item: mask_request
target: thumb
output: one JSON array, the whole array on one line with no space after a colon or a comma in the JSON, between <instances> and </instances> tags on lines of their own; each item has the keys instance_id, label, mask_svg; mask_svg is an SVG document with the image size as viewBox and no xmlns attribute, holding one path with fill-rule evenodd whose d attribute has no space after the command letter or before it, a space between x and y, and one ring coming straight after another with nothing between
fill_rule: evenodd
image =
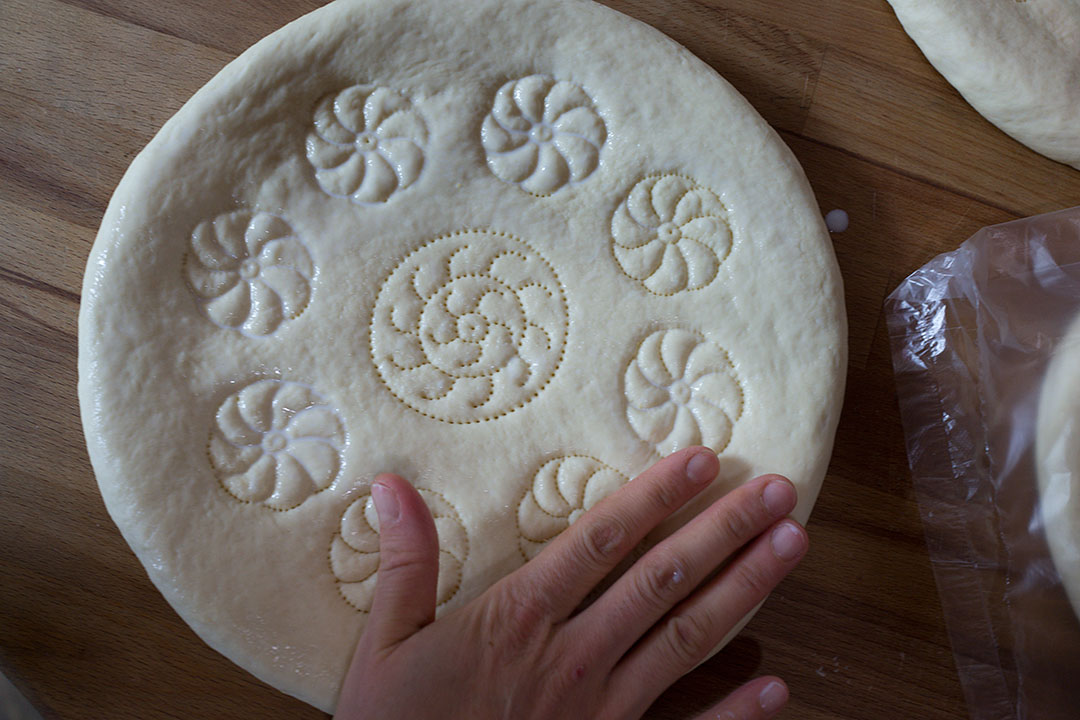
<instances>
[{"instance_id":1,"label":"thumb","mask_svg":"<svg viewBox=\"0 0 1080 720\"><path fill-rule=\"evenodd\" d=\"M365 632L374 635L371 639L379 648L388 648L403 641L435 619L439 558L438 536L432 516L420 494L405 480L397 475L384 474L377 476L371 489L380 525L380 557L372 609Z\"/></svg>"}]
</instances>

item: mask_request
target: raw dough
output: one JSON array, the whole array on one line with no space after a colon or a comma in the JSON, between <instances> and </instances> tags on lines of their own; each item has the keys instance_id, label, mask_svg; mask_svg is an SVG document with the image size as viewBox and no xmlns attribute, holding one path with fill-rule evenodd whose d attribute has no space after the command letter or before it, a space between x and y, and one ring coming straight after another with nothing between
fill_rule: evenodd
<instances>
[{"instance_id":1,"label":"raw dough","mask_svg":"<svg viewBox=\"0 0 1080 720\"><path fill-rule=\"evenodd\" d=\"M1075 120L1080 110L1080 3L1076 0L889 0L904 29L934 66L982 116L1031 149L1057 161L1080 168L1080 128Z\"/></svg>"},{"instance_id":2,"label":"raw dough","mask_svg":"<svg viewBox=\"0 0 1080 720\"><path fill-rule=\"evenodd\" d=\"M841 401L847 347L840 277L817 205L794 156L740 95L703 63L653 29L595 4L569 0L338 0L263 40L230 64L173 117L134 162L115 193L89 260L80 319L80 402L91 457L108 510L163 595L205 641L260 678L329 712L369 605L378 561L377 527L368 488L376 471L398 471L419 486L436 516L441 545L440 613L459 606L520 565L591 504L668 452L701 441L722 452L723 476L710 498L764 470L785 473L800 487L797 519L807 519L826 469ZM685 521L685 512L661 529L660 536Z\"/></svg>"},{"instance_id":3,"label":"raw dough","mask_svg":"<svg viewBox=\"0 0 1080 720\"><path fill-rule=\"evenodd\" d=\"M889 0L903 27L933 65L981 115L1015 139L1047 157L1080 168L1080 127L1075 120L1080 110L1080 2L1076 0Z\"/></svg>"},{"instance_id":4,"label":"raw dough","mask_svg":"<svg viewBox=\"0 0 1080 720\"><path fill-rule=\"evenodd\" d=\"M1054 562L1076 614L1080 618L1080 319L1074 323L1056 350L1045 377L1039 403L1036 442L1041 515L1047 540Z\"/></svg>"}]
</instances>

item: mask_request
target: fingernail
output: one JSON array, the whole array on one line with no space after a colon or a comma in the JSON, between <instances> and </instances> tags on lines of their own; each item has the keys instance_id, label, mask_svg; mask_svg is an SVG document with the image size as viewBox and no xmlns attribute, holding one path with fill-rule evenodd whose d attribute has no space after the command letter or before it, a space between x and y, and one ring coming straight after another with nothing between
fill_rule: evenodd
<instances>
[{"instance_id":1,"label":"fingernail","mask_svg":"<svg viewBox=\"0 0 1080 720\"><path fill-rule=\"evenodd\" d=\"M688 478L695 484L702 485L712 482L716 477L718 470L718 462L715 454L710 451L701 451L693 456L687 463L685 471Z\"/></svg>"},{"instance_id":2,"label":"fingernail","mask_svg":"<svg viewBox=\"0 0 1080 720\"><path fill-rule=\"evenodd\" d=\"M764 688L759 696L759 703L763 712L770 716L778 712L786 704L789 694L787 688L779 682L773 681Z\"/></svg>"},{"instance_id":3,"label":"fingernail","mask_svg":"<svg viewBox=\"0 0 1080 720\"><path fill-rule=\"evenodd\" d=\"M790 483L780 480L772 480L765 487L763 491L763 502L770 513L775 516L785 515L793 509L796 501L794 488Z\"/></svg>"},{"instance_id":4,"label":"fingernail","mask_svg":"<svg viewBox=\"0 0 1080 720\"><path fill-rule=\"evenodd\" d=\"M802 533L793 523L785 522L775 528L771 536L771 543L774 554L783 561L789 561L799 556L805 550L805 541Z\"/></svg>"},{"instance_id":5,"label":"fingernail","mask_svg":"<svg viewBox=\"0 0 1080 720\"><path fill-rule=\"evenodd\" d=\"M397 521L400 513L400 507L396 494L393 489L380 483L376 483L372 485L372 494L378 515L380 524L391 523Z\"/></svg>"}]
</instances>

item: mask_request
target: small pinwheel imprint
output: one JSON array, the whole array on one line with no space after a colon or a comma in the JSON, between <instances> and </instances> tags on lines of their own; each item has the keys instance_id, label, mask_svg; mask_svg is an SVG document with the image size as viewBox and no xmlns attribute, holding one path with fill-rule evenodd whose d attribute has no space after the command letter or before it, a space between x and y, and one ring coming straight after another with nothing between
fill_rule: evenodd
<instances>
[{"instance_id":1,"label":"small pinwheel imprint","mask_svg":"<svg viewBox=\"0 0 1080 720\"><path fill-rule=\"evenodd\" d=\"M571 455L556 458L544 463L536 473L531 487L518 508L519 549L526 560L531 559L543 549L548 542L568 527L596 503L628 482L628 478L604 463L591 457Z\"/></svg>"},{"instance_id":2,"label":"small pinwheel imprint","mask_svg":"<svg viewBox=\"0 0 1080 720\"><path fill-rule=\"evenodd\" d=\"M546 386L561 363L568 327L568 313L563 288L553 268L536 250L507 234L472 229L436 239L410 253L390 274L380 291L372 313L371 350L378 372L392 393L405 404L430 417L453 423L466 423L494 419L523 406Z\"/></svg>"},{"instance_id":3,"label":"small pinwheel imprint","mask_svg":"<svg viewBox=\"0 0 1080 720\"><path fill-rule=\"evenodd\" d=\"M394 193L408 187L418 179L424 164L424 150L428 137L427 124L408 98L391 89L366 85L358 85L325 97L317 104L314 115L314 131L307 136L306 155L315 169L316 179L324 191L335 197L346 197L358 204L375 204L387 202Z\"/></svg>"},{"instance_id":4,"label":"small pinwheel imprint","mask_svg":"<svg viewBox=\"0 0 1080 720\"><path fill-rule=\"evenodd\" d=\"M184 273L189 286L208 318L220 327L237 330L247 335L262 336L270 334L285 322L297 318L309 304L315 268L306 249L285 221L271 214L236 211L199 224L192 233L184 265Z\"/></svg>"},{"instance_id":5,"label":"small pinwheel imprint","mask_svg":"<svg viewBox=\"0 0 1080 720\"><path fill-rule=\"evenodd\" d=\"M743 411L743 392L733 366L724 350L695 332L681 329L655 331L643 341L624 375L628 421L641 439L653 445L658 453L666 455L691 445L705 445L720 453L730 442L733 426Z\"/></svg>"},{"instance_id":6,"label":"small pinwheel imprint","mask_svg":"<svg viewBox=\"0 0 1080 720\"><path fill-rule=\"evenodd\" d=\"M350 504L341 517L338 533L333 536L330 551L330 565L341 595L353 608L366 613L371 609L379 564L379 525L373 499L368 491ZM468 537L458 512L442 495L433 491L417 488L434 517L439 543L439 571L437 587L437 600L440 606L453 598L460 586L462 570L468 554Z\"/></svg>"},{"instance_id":7,"label":"small pinwheel imprint","mask_svg":"<svg viewBox=\"0 0 1080 720\"><path fill-rule=\"evenodd\" d=\"M208 446L208 454L211 465L222 486L232 496L244 502L260 503L275 510L287 510L298 506L310 496L329 487L338 475L341 465L341 454L346 441L343 425L337 413L312 389L301 383L266 379L257 381L228 396L217 411Z\"/></svg>"},{"instance_id":8,"label":"small pinwheel imprint","mask_svg":"<svg viewBox=\"0 0 1080 720\"><path fill-rule=\"evenodd\" d=\"M653 294L670 295L681 291L702 289L714 280L720 264L730 252L733 240L726 209L718 196L710 190L683 176L671 174L649 176L637 183L616 210L612 220L613 251L616 261L627 276L640 282Z\"/></svg>"},{"instance_id":9,"label":"small pinwheel imprint","mask_svg":"<svg viewBox=\"0 0 1080 720\"><path fill-rule=\"evenodd\" d=\"M567 81L558 81L543 75L533 75L504 84L496 94L492 110L484 120L481 138L490 170L505 182L518 185L525 191L538 195L548 195L566 185L581 182L598 167L600 151L607 137L605 124L588 94L579 86Z\"/></svg>"}]
</instances>

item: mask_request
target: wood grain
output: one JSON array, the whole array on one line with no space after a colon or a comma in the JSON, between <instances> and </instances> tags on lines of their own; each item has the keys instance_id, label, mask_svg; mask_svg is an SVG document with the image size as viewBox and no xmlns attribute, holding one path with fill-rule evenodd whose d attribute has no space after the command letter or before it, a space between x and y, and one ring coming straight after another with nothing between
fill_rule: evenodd
<instances>
[{"instance_id":1,"label":"wood grain","mask_svg":"<svg viewBox=\"0 0 1080 720\"><path fill-rule=\"evenodd\" d=\"M900 280L936 254L953 248L982 226L1078 203L1080 173L1036 155L989 125L927 64L882 0L649 0L611 0L607 4L660 28L726 76L778 130L801 161L824 209L843 208L852 216L849 230L832 236L845 281L850 323L848 391L829 474L810 525L812 552L733 644L664 694L649 717L674 720L692 717L745 679L768 671L787 678L794 699L783 717L813 720L960 718L966 715L927 555L904 454L881 307L883 298ZM83 445L76 398L76 320L84 262L108 198L129 162L163 122L228 60L270 31L321 4L313 0L7 0L0 6L0 451L0 667L47 718L318 718L321 713L262 684L200 642L154 589L102 506Z\"/></svg>"}]
</instances>

